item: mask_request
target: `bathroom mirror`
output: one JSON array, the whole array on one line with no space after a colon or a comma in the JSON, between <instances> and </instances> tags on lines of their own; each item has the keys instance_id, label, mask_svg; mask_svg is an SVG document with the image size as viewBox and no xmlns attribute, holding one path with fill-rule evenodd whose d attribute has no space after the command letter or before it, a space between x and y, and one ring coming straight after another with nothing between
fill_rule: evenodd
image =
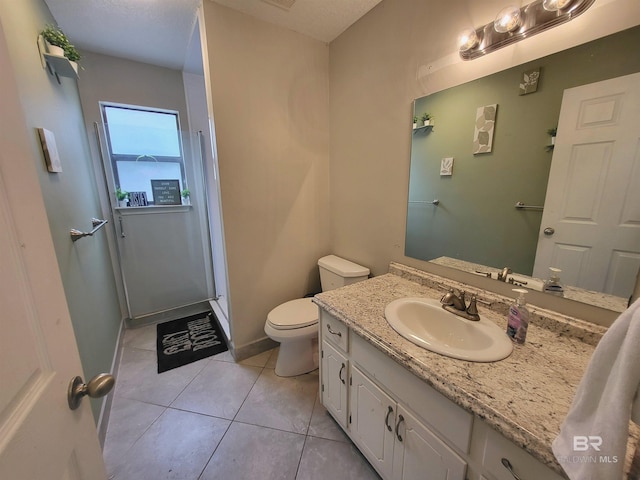
<instances>
[{"instance_id":1,"label":"bathroom mirror","mask_svg":"<svg viewBox=\"0 0 640 480\"><path fill-rule=\"evenodd\" d=\"M624 31L415 100L414 111L417 118L426 113L431 114L433 126L413 129L405 252L407 256L429 261L446 257L500 269L507 266L519 274L532 275L542 216L542 208L515 208L518 201L530 207L543 207L553 152L552 141L548 131L558 126L563 90L640 71L640 58L633 50L640 42L640 26ZM489 152L473 153L480 148L473 142L480 109L497 105L493 127ZM632 293L635 276L634 272L625 291L616 295L626 298Z\"/></svg>"}]
</instances>

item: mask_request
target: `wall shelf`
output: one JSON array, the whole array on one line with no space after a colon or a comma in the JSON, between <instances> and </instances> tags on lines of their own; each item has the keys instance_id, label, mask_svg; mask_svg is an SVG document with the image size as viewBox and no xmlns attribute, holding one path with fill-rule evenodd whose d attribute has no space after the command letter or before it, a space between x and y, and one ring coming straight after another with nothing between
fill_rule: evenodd
<instances>
[{"instance_id":1,"label":"wall shelf","mask_svg":"<svg viewBox=\"0 0 640 480\"><path fill-rule=\"evenodd\" d=\"M45 42L41 35L40 35L37 42L43 68L47 69L51 75L54 75L60 84L60 76L77 79L79 78L77 70L78 66L76 62L72 62L63 56L53 55L46 52Z\"/></svg>"},{"instance_id":2,"label":"wall shelf","mask_svg":"<svg viewBox=\"0 0 640 480\"><path fill-rule=\"evenodd\" d=\"M414 128L413 127L413 132L415 133L419 131L423 131L428 132L432 129L434 125L428 125L426 126L421 126Z\"/></svg>"}]
</instances>

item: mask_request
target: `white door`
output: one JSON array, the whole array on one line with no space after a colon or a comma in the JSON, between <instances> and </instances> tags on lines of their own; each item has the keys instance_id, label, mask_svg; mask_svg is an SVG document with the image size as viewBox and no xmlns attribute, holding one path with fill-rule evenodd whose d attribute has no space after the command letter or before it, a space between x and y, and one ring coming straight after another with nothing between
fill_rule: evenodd
<instances>
[{"instance_id":1,"label":"white door","mask_svg":"<svg viewBox=\"0 0 640 480\"><path fill-rule=\"evenodd\" d=\"M100 480L107 477L89 403L85 400L77 410L71 411L67 404L67 388L72 377L82 374L81 366L51 238L35 166L40 159L34 159L27 132L3 31L0 24L0 109L3 119L0 130L0 316L3 329L0 339L0 478L14 480L75 479Z\"/></svg>"},{"instance_id":2,"label":"white door","mask_svg":"<svg viewBox=\"0 0 640 480\"><path fill-rule=\"evenodd\" d=\"M533 276L547 279L549 266L562 269L561 279L565 284L625 297L630 296L640 263L640 163L640 73L565 90L563 98L558 127L558 134L554 151L539 238Z\"/></svg>"}]
</instances>

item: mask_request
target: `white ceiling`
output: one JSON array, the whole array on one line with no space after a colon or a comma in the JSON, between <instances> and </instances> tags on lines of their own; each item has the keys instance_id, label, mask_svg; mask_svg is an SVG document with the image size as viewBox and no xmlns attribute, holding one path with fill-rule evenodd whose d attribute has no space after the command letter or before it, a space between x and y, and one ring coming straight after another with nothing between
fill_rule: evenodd
<instances>
[{"instance_id":1,"label":"white ceiling","mask_svg":"<svg viewBox=\"0 0 640 480\"><path fill-rule=\"evenodd\" d=\"M45 0L56 21L73 43L81 50L86 50L176 69L183 68L193 30L196 23L197 10L202 0ZM289 10L269 3L291 3L291 0L203 0L216 2L262 20L290 29L327 43L334 39L382 0L295 0Z\"/></svg>"}]
</instances>

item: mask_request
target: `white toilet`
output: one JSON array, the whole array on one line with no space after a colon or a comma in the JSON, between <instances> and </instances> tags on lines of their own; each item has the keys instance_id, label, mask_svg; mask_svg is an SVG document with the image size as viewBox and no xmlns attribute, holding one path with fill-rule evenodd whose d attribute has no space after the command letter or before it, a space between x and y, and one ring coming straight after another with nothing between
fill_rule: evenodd
<instances>
[{"instance_id":1,"label":"white toilet","mask_svg":"<svg viewBox=\"0 0 640 480\"><path fill-rule=\"evenodd\" d=\"M303 298L290 301L280 305L269 312L265 326L265 332L271 339L280 343L280 347L275 369L276 375L284 377L300 375L315 370L318 366L318 322L319 314L318 307L312 302L312 298ZM368 279L369 269L334 255L329 255L318 260L322 290L326 291Z\"/></svg>"}]
</instances>

